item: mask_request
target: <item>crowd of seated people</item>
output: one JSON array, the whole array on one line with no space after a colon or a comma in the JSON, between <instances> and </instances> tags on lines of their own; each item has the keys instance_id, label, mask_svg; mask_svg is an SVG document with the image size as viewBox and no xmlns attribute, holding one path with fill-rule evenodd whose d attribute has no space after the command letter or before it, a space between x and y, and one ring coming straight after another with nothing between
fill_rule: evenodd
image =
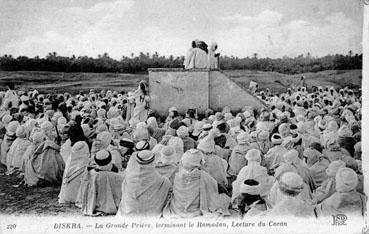
<instances>
[{"instance_id":1,"label":"crowd of seated people","mask_svg":"<svg viewBox=\"0 0 369 234\"><path fill-rule=\"evenodd\" d=\"M216 217L234 216L239 217L289 215L297 217L320 217L341 214L363 216L365 212L366 197L363 190L363 178L361 156L361 98L348 88L337 90L332 87L321 87L309 93L304 86L295 90L289 89L284 93L273 94L268 90L256 91L256 95L266 103L266 107L257 109L247 106L234 113L228 106L219 111L207 110L201 116L195 108L189 106L186 114L181 115L175 106L169 109L168 116L164 119L145 107L146 113L129 122L134 113L130 109L131 104L129 95L115 91L94 91L73 95L69 93L57 94L42 94L35 90L26 92L10 89L0 93L0 160L5 176L16 176L22 179L22 183L14 185L22 190L25 186L60 186L59 204L75 204L84 215L148 216L169 218L174 217L189 218L201 216ZM193 53L199 50L205 53L196 43Z\"/></svg>"}]
</instances>

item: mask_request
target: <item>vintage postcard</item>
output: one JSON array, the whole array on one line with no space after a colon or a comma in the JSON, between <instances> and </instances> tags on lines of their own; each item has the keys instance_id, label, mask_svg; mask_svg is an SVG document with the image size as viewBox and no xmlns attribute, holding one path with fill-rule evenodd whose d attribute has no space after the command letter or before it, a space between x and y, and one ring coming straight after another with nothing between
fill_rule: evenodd
<instances>
[{"instance_id":1,"label":"vintage postcard","mask_svg":"<svg viewBox=\"0 0 369 234\"><path fill-rule=\"evenodd\" d=\"M369 233L367 215L369 163L367 156L368 149L369 111L369 0L363 0L262 0L187 0L0 0L0 233L9 234L34 233L302 233Z\"/></svg>"}]
</instances>

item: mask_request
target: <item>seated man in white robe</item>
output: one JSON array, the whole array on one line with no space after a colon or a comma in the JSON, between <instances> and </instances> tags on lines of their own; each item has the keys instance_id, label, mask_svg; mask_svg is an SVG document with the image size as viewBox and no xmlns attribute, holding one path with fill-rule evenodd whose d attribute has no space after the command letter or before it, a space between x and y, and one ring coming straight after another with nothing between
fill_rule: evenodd
<instances>
[{"instance_id":1,"label":"seated man in white robe","mask_svg":"<svg viewBox=\"0 0 369 234\"><path fill-rule=\"evenodd\" d=\"M112 156L110 152L106 150L99 150L94 157L94 166L87 168L83 176L76 200L76 206L81 208L82 213L85 215L95 216L103 214L116 214L118 210L122 195L121 188L124 176L122 176L112 162Z\"/></svg>"},{"instance_id":2,"label":"seated man in white robe","mask_svg":"<svg viewBox=\"0 0 369 234\"><path fill-rule=\"evenodd\" d=\"M19 126L16 131L16 134L17 138L13 143L11 146L7 155L7 161L8 173L12 174L11 173L21 169L22 167L22 161L23 155L25 152L27 148L31 143L26 137L26 134L24 126Z\"/></svg>"},{"instance_id":3,"label":"seated man in white robe","mask_svg":"<svg viewBox=\"0 0 369 234\"><path fill-rule=\"evenodd\" d=\"M336 174L339 169L344 167L346 166L345 162L344 162L340 160L336 160L336 161L331 162L326 170L326 173L328 178L324 181L322 183L314 192L313 195L313 203L320 203L324 200L329 197L336 191L335 186L336 188Z\"/></svg>"},{"instance_id":4,"label":"seated man in white robe","mask_svg":"<svg viewBox=\"0 0 369 234\"><path fill-rule=\"evenodd\" d=\"M236 198L236 202L239 211L244 218L248 216L252 216L257 215L261 213L267 209L266 203L265 203L264 199L260 196L261 188L260 184L256 180L250 179L243 181L245 182L241 184L240 189L240 195Z\"/></svg>"},{"instance_id":5,"label":"seated man in white robe","mask_svg":"<svg viewBox=\"0 0 369 234\"><path fill-rule=\"evenodd\" d=\"M89 149L87 143L84 141L79 141L72 146L70 155L67 160L63 176L62 184L59 196L59 203L74 203L80 186L83 173L87 167L90 155Z\"/></svg>"},{"instance_id":6,"label":"seated man in white robe","mask_svg":"<svg viewBox=\"0 0 369 234\"><path fill-rule=\"evenodd\" d=\"M283 155L287 152L287 149L283 146L281 145L283 140L280 135L281 134L276 133L272 135L271 141L274 146L268 150L267 154L265 156L265 165L267 168L269 172L274 172L274 170L280 163L284 161Z\"/></svg>"},{"instance_id":7,"label":"seated man in white robe","mask_svg":"<svg viewBox=\"0 0 369 234\"><path fill-rule=\"evenodd\" d=\"M192 58L194 59L193 64L194 64L194 68L207 68L208 66L208 56L206 52L203 49L199 48L200 44L198 44L196 48L194 48L193 52L194 54ZM191 64L191 61L190 62Z\"/></svg>"},{"instance_id":8,"label":"seated man in white robe","mask_svg":"<svg viewBox=\"0 0 369 234\"><path fill-rule=\"evenodd\" d=\"M194 62L194 57L193 59L194 54L194 50L196 47L196 41L192 41L191 47L187 52L184 62L184 64L183 64L185 69L191 69L195 67Z\"/></svg>"},{"instance_id":9,"label":"seated man in white robe","mask_svg":"<svg viewBox=\"0 0 369 234\"><path fill-rule=\"evenodd\" d=\"M24 178L27 185L30 186L36 186L54 184L61 184L62 182L63 175L65 164L60 154L60 147L56 143L51 140L47 139L39 145L35 150L27 162L25 166L25 174Z\"/></svg>"},{"instance_id":10,"label":"seated man in white robe","mask_svg":"<svg viewBox=\"0 0 369 234\"><path fill-rule=\"evenodd\" d=\"M325 216L333 216L338 214L342 214L356 216L365 216L366 204L366 198L361 194L356 191L356 187L358 183L358 177L356 173L352 169L343 167L339 169L336 174L335 179L336 177L336 192L331 196L326 199L315 207L315 210L318 217Z\"/></svg>"},{"instance_id":11,"label":"seated man in white robe","mask_svg":"<svg viewBox=\"0 0 369 234\"><path fill-rule=\"evenodd\" d=\"M291 165L296 168L297 173L301 176L306 184L309 185L310 190L311 194L316 188L316 185L314 180L309 169L305 166L305 164L298 156L298 151L294 149L292 149L283 155L285 162Z\"/></svg>"},{"instance_id":12,"label":"seated man in white robe","mask_svg":"<svg viewBox=\"0 0 369 234\"><path fill-rule=\"evenodd\" d=\"M155 169L154 161L155 157L151 151L147 150L143 150L131 156L127 166L125 177L122 184L122 198L117 215L118 216L147 216L160 217L163 209L168 199L169 192L172 186L168 178L159 174Z\"/></svg>"},{"instance_id":13,"label":"seated man in white robe","mask_svg":"<svg viewBox=\"0 0 369 234\"><path fill-rule=\"evenodd\" d=\"M314 143L310 145L310 147L305 149L304 152L304 157L306 157L307 165L315 182L317 187L321 186L321 185L328 177L326 173L326 169L327 169L330 163L329 159L323 154L319 151L321 148L319 143Z\"/></svg>"},{"instance_id":14,"label":"seated man in white robe","mask_svg":"<svg viewBox=\"0 0 369 234\"><path fill-rule=\"evenodd\" d=\"M204 170L210 174L217 182L222 191L228 193L227 189L228 183L227 177L226 176L226 172L228 165L227 161L215 154L215 143L214 138L218 135L218 131L214 129L210 130L209 135L199 141L197 148L199 150L203 153L205 162L204 165Z\"/></svg>"},{"instance_id":15,"label":"seated man in white robe","mask_svg":"<svg viewBox=\"0 0 369 234\"><path fill-rule=\"evenodd\" d=\"M234 204L235 198L239 196L241 192L240 190L245 180L253 179L259 183L261 188L260 195L263 197L270 193L269 191L273 184L274 180L272 177L267 174L267 169L260 165L261 159L261 152L256 149L250 149L244 156L248 164L242 168L238 174L236 180L232 184L233 189L232 194L232 203Z\"/></svg>"},{"instance_id":16,"label":"seated man in white robe","mask_svg":"<svg viewBox=\"0 0 369 234\"><path fill-rule=\"evenodd\" d=\"M170 180L171 184L172 182L173 184L175 175L178 171L177 158L175 150L172 146L163 146L160 153L160 157L157 162L155 166L155 168L159 173L160 174L166 177Z\"/></svg>"},{"instance_id":17,"label":"seated man in white robe","mask_svg":"<svg viewBox=\"0 0 369 234\"><path fill-rule=\"evenodd\" d=\"M231 155L228 161L229 165L227 172L231 178L231 182L233 182L242 168L247 165L247 159L244 157L251 148L250 143L250 137L249 133L245 132L241 132L237 137L237 144L232 151Z\"/></svg>"},{"instance_id":18,"label":"seated man in white robe","mask_svg":"<svg viewBox=\"0 0 369 234\"><path fill-rule=\"evenodd\" d=\"M20 124L19 123L18 121L11 121L6 127L6 133L3 140L1 144L0 153L0 159L2 164L6 165L7 163L7 155L10 148L13 143L16 139L16 130Z\"/></svg>"},{"instance_id":19,"label":"seated man in white robe","mask_svg":"<svg viewBox=\"0 0 369 234\"><path fill-rule=\"evenodd\" d=\"M164 211L164 217L175 217L188 218L201 216L216 217L229 215L228 207L230 203L230 198L225 194L219 194L216 180L209 175L206 171L202 170L203 164L203 155L199 150L191 149L184 154L181 160L179 172L175 176L173 187L173 195Z\"/></svg>"},{"instance_id":20,"label":"seated man in white robe","mask_svg":"<svg viewBox=\"0 0 369 234\"><path fill-rule=\"evenodd\" d=\"M278 190L281 194L281 198L272 209L268 210L264 215L269 216L284 216L305 217L315 217L314 211L313 207L309 204L305 202L298 196L304 187L304 182L302 178L297 174L293 172L285 172L281 177L279 184L279 190Z\"/></svg>"}]
</instances>

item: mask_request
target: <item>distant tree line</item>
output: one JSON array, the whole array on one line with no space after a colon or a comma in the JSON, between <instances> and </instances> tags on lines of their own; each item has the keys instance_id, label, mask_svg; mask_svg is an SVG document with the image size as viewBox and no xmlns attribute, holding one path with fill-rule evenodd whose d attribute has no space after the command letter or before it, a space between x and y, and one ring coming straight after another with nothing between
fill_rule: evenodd
<instances>
[{"instance_id":1,"label":"distant tree line","mask_svg":"<svg viewBox=\"0 0 369 234\"><path fill-rule=\"evenodd\" d=\"M21 70L32 71L74 72L90 72L103 73L107 72L120 73L135 73L146 72L148 68L181 68L184 60L183 56L178 57L170 56L161 56L157 53L151 54L142 52L137 55L124 56L119 60L113 59L106 53L100 55L96 58L85 56L75 56L67 57L58 55L55 51L48 54L44 59L38 56L31 58L24 56L20 56L16 58L11 55L3 55L0 59L0 70L9 71L17 71ZM220 68L224 70L245 69L249 70L272 71L288 74L293 74L309 72L316 72L326 70L339 70L362 69L362 54L354 54L350 50L347 55L338 54L321 57L312 57L309 53L306 55L300 55L294 58L286 57L274 59L268 58L259 58L256 53L251 57L242 58L231 56L220 56Z\"/></svg>"},{"instance_id":2,"label":"distant tree line","mask_svg":"<svg viewBox=\"0 0 369 234\"><path fill-rule=\"evenodd\" d=\"M296 57L292 58L285 56L282 58L273 59L269 58L258 58L256 52L251 58L249 57L243 58L223 56L220 60L220 67L225 70L234 69L261 70L259 71L273 71L288 74L294 74L310 72L317 72L325 70L341 70L362 69L362 54L353 54L351 50L347 55L338 54L334 55L329 55L322 57L312 57L309 52L305 55L302 54Z\"/></svg>"}]
</instances>

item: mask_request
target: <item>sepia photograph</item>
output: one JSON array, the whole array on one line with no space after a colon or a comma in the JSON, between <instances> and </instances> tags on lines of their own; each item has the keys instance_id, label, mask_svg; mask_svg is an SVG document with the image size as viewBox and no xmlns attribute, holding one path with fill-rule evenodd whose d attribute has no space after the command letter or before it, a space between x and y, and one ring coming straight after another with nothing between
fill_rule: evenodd
<instances>
[{"instance_id":1,"label":"sepia photograph","mask_svg":"<svg viewBox=\"0 0 369 234\"><path fill-rule=\"evenodd\" d=\"M368 80L369 62L369 0L264 0L260 1L238 0L0 0L0 233L10 234L27 233L314 233L369 233L367 221L368 179L369 160L364 158L369 149L362 141L369 142L365 130L369 130L369 121L365 122L369 107Z\"/></svg>"}]
</instances>

